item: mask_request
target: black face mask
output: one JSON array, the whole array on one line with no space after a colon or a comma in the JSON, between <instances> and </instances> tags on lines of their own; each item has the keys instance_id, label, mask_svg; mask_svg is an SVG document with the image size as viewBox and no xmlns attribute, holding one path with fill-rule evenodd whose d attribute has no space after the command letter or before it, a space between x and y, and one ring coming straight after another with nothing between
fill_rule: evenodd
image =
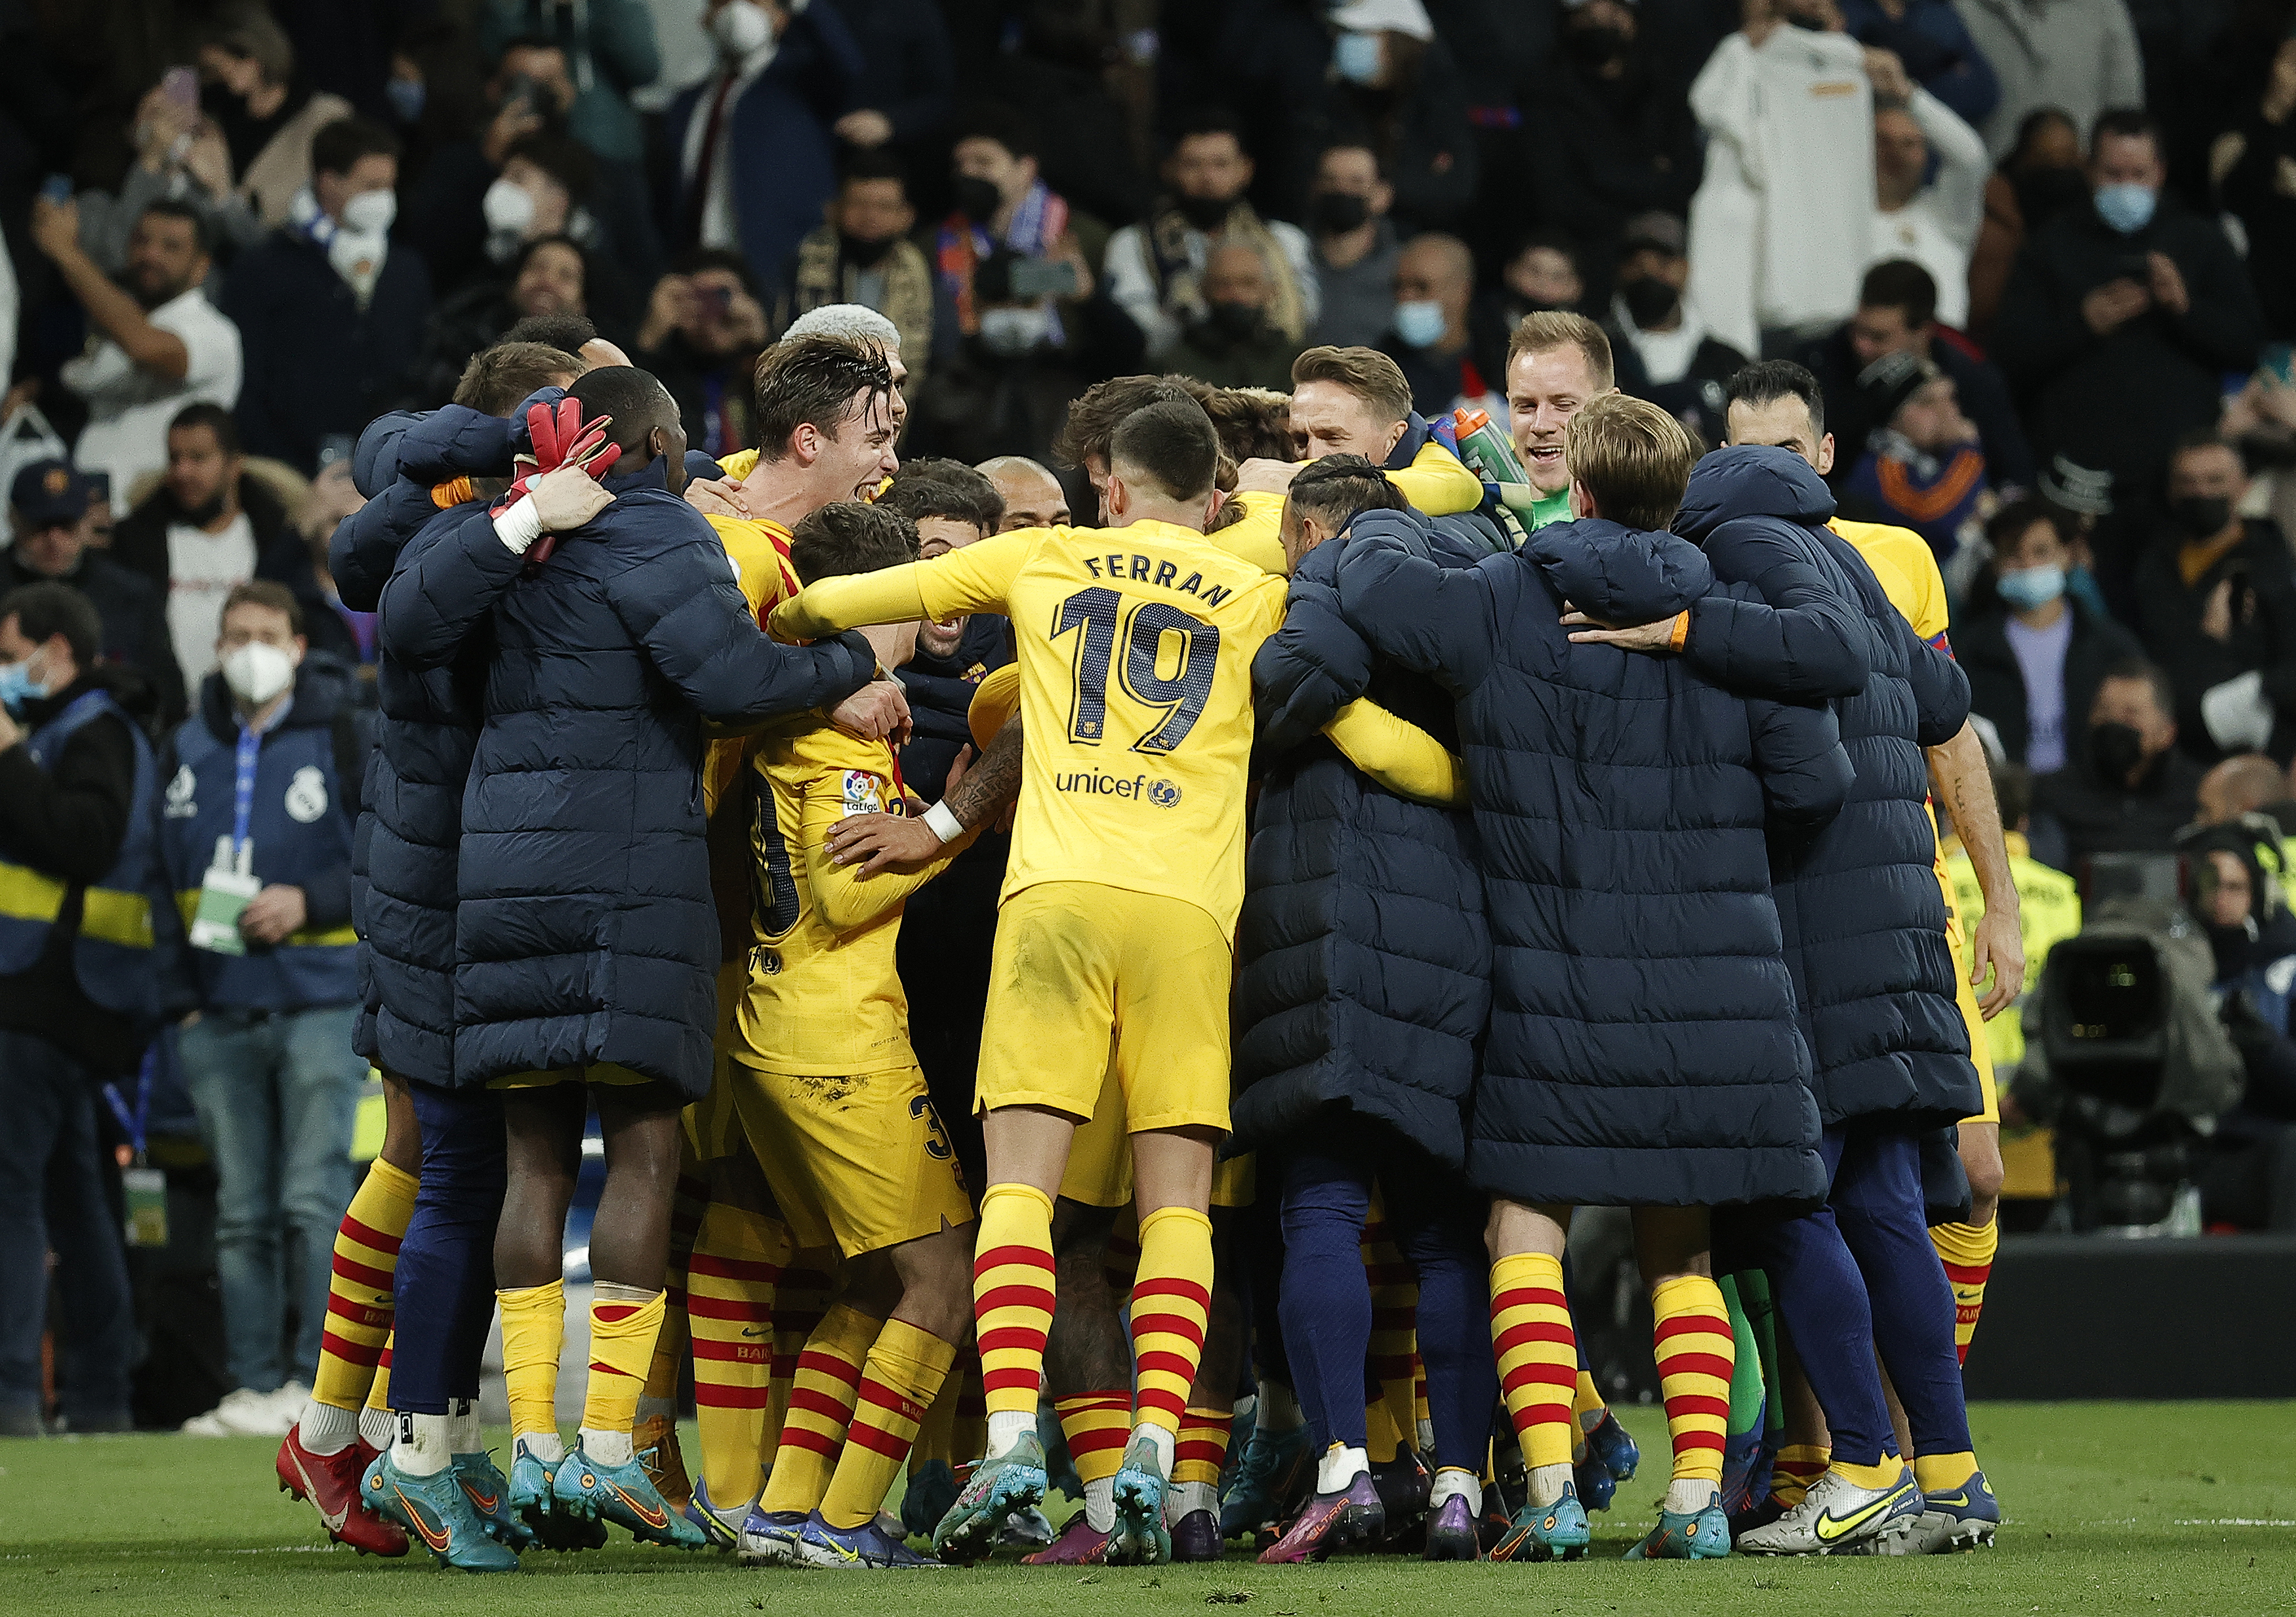
<instances>
[{"instance_id":1,"label":"black face mask","mask_svg":"<svg viewBox=\"0 0 2296 1617\"><path fill-rule=\"evenodd\" d=\"M2223 497L2181 497L2170 499L2167 507L2171 520L2178 529L2191 538L2202 539L2213 537L2223 530L2231 520L2231 503Z\"/></svg>"},{"instance_id":2,"label":"black face mask","mask_svg":"<svg viewBox=\"0 0 2296 1617\"><path fill-rule=\"evenodd\" d=\"M1237 341L1247 340L1258 331L1261 319L1261 308L1253 305L1232 302L1213 302L1209 305L1208 314L1210 325L1229 338Z\"/></svg>"},{"instance_id":3,"label":"black face mask","mask_svg":"<svg viewBox=\"0 0 2296 1617\"><path fill-rule=\"evenodd\" d=\"M1226 200L1188 197L1177 198L1178 209L1191 226L1201 231L1210 232L1216 229L1226 221L1235 203L1233 199Z\"/></svg>"},{"instance_id":4,"label":"black face mask","mask_svg":"<svg viewBox=\"0 0 2296 1617\"><path fill-rule=\"evenodd\" d=\"M1370 216L1367 200L1360 195L1342 193L1324 193L1316 195L1311 201L1310 219L1316 231L1321 234L1339 234L1355 231L1366 223Z\"/></svg>"},{"instance_id":5,"label":"black face mask","mask_svg":"<svg viewBox=\"0 0 2296 1617\"><path fill-rule=\"evenodd\" d=\"M954 189L955 203L957 210L976 224L982 224L993 218L1002 205L1002 193L993 183L986 179L968 176L957 178Z\"/></svg>"},{"instance_id":6,"label":"black face mask","mask_svg":"<svg viewBox=\"0 0 2296 1617\"><path fill-rule=\"evenodd\" d=\"M865 270L873 269L889 255L900 239L897 236L873 241L857 238L840 232L840 253L844 262Z\"/></svg>"},{"instance_id":7,"label":"black face mask","mask_svg":"<svg viewBox=\"0 0 2296 1617\"><path fill-rule=\"evenodd\" d=\"M2133 772L2144 762L2144 744L2141 735L2134 727L2115 721L2092 725L2088 735L2090 759L2095 773L2103 784L2116 789L2126 789Z\"/></svg>"},{"instance_id":8,"label":"black face mask","mask_svg":"<svg viewBox=\"0 0 2296 1617\"><path fill-rule=\"evenodd\" d=\"M1630 47L1630 42L1623 30L1607 25L1592 24L1571 27L1564 31L1562 42L1563 48L1572 60L1587 66L1598 68L1626 54Z\"/></svg>"},{"instance_id":9,"label":"black face mask","mask_svg":"<svg viewBox=\"0 0 2296 1617\"><path fill-rule=\"evenodd\" d=\"M2090 193L2087 180L2079 168L2045 168L2027 170L2010 176L2021 217L2029 234L2068 207L2088 202Z\"/></svg>"},{"instance_id":10,"label":"black face mask","mask_svg":"<svg viewBox=\"0 0 2296 1617\"><path fill-rule=\"evenodd\" d=\"M1643 276L1620 282L1618 290L1629 315L1638 327L1648 329L1665 320L1678 307L1679 294L1670 284L1654 276Z\"/></svg>"}]
</instances>

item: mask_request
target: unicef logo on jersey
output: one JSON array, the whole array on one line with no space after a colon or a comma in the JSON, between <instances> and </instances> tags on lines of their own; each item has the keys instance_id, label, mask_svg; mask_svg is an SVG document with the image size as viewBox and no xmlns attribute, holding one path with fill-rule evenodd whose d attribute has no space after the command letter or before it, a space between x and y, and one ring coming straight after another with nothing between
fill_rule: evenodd
<instances>
[{"instance_id":1,"label":"unicef logo on jersey","mask_svg":"<svg viewBox=\"0 0 2296 1617\"><path fill-rule=\"evenodd\" d=\"M285 793L284 807L290 817L299 824L313 824L327 812L329 800L324 775L317 766L305 766L297 770Z\"/></svg>"},{"instance_id":2,"label":"unicef logo on jersey","mask_svg":"<svg viewBox=\"0 0 2296 1617\"><path fill-rule=\"evenodd\" d=\"M1169 808L1178 804L1182 795L1181 788L1168 780L1160 778L1149 784L1146 792L1147 800L1158 808Z\"/></svg>"},{"instance_id":3,"label":"unicef logo on jersey","mask_svg":"<svg viewBox=\"0 0 2296 1617\"><path fill-rule=\"evenodd\" d=\"M187 764L179 767L166 789L163 814L167 819L196 817L198 810L195 800L196 780L193 771Z\"/></svg>"}]
</instances>

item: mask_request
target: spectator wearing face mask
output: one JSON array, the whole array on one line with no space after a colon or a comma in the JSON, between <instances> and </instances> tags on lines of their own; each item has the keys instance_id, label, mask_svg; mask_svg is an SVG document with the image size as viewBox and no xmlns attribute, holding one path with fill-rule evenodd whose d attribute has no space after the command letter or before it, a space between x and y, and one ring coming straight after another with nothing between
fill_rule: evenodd
<instances>
[{"instance_id":1,"label":"spectator wearing face mask","mask_svg":"<svg viewBox=\"0 0 2296 1617\"><path fill-rule=\"evenodd\" d=\"M1096 273L1110 239L1104 224L1072 210L1065 198L1047 185L1040 174L1037 138L1029 123L1010 109L982 103L962 116L951 152L953 209L932 234L931 247L941 314L933 334L939 352L947 353L962 337L980 332L980 315L974 285L976 267L1000 246L1023 259L1041 261L1042 267L1027 272L1061 290L1038 294L1049 341L1059 343L1066 334L1059 303L1080 301L1095 294Z\"/></svg>"},{"instance_id":2,"label":"spectator wearing face mask","mask_svg":"<svg viewBox=\"0 0 2296 1617\"><path fill-rule=\"evenodd\" d=\"M1669 56L1638 0L1579 0L1563 6L1554 57L1526 104L1537 109L1540 154L1530 172L1542 218L1584 244L1596 264L1608 265L1629 218L1654 210L1683 215L1688 209L1701 176L1700 130L1686 94L1686 75Z\"/></svg>"},{"instance_id":3,"label":"spectator wearing face mask","mask_svg":"<svg viewBox=\"0 0 2296 1617\"><path fill-rule=\"evenodd\" d=\"M1943 102L1897 73L1889 95L1877 101L1874 115L1875 203L1868 244L1869 264L1902 259L1919 263L1931 273L1937 293L1937 316L1956 329L1968 324L1968 267L1981 221L1983 190L1988 177L1986 155L1977 133Z\"/></svg>"},{"instance_id":4,"label":"spectator wearing face mask","mask_svg":"<svg viewBox=\"0 0 2296 1617\"><path fill-rule=\"evenodd\" d=\"M1691 278L1685 225L1679 218L1663 212L1640 216L1628 225L1608 325L1615 353L1623 348L1638 360L1641 375L1626 382L1623 390L1660 405L1708 445L1721 441L1726 427L1726 382L1748 362L1747 356L1712 335L1684 294Z\"/></svg>"},{"instance_id":5,"label":"spectator wearing face mask","mask_svg":"<svg viewBox=\"0 0 2296 1617\"><path fill-rule=\"evenodd\" d=\"M1219 247L1210 254L1203 281L1205 314L1192 323L1166 361L1169 369L1220 388L1259 388L1279 392L1289 390L1292 365L1301 348L1274 327L1267 316L1274 276L1257 249L1236 243Z\"/></svg>"},{"instance_id":6,"label":"spectator wearing face mask","mask_svg":"<svg viewBox=\"0 0 2296 1617\"><path fill-rule=\"evenodd\" d=\"M2178 694L2177 716L2184 747L2204 762L2238 752L2264 751L2284 766L2296 752L2296 562L2283 535L2269 518L2243 518L2239 510L2248 482L2237 452L2213 431L2202 430L2183 438L2169 459L2167 524L2138 560L2134 581L2135 628L2149 655L2166 669Z\"/></svg>"},{"instance_id":7,"label":"spectator wearing face mask","mask_svg":"<svg viewBox=\"0 0 2296 1617\"><path fill-rule=\"evenodd\" d=\"M1414 409L1430 419L1463 406L1484 410L1496 420L1505 420L1505 332L1478 332L1472 328L1473 262L1466 245L1456 237L1431 233L1409 242L1398 259L1395 275L1395 313L1388 332L1374 346L1395 360L1411 385Z\"/></svg>"},{"instance_id":8,"label":"spectator wearing face mask","mask_svg":"<svg viewBox=\"0 0 2296 1617\"><path fill-rule=\"evenodd\" d=\"M907 238L916 221L903 168L888 152L870 150L849 158L826 221L800 242L772 323L778 329L815 308L844 302L862 305L886 316L900 332L902 352L919 356L918 372L934 349L936 288L932 268L923 251Z\"/></svg>"},{"instance_id":9,"label":"spectator wearing face mask","mask_svg":"<svg viewBox=\"0 0 2296 1617\"><path fill-rule=\"evenodd\" d=\"M1311 110L1301 123L1362 142L1378 153L1394 193L1394 209L1408 229L1451 229L1462 223L1479 193L1480 151L1464 110L1466 96L1461 73L1448 45L1437 33L1421 0L1346 0L1330 12L1332 37L1320 114ZM1231 15L1230 30L1249 25L1242 12Z\"/></svg>"},{"instance_id":10,"label":"spectator wearing face mask","mask_svg":"<svg viewBox=\"0 0 2296 1617\"><path fill-rule=\"evenodd\" d=\"M1981 522L1992 505L1986 462L1977 430L1957 406L1954 382L1931 363L1908 352L1886 354L1860 375L1859 387L1868 419L1877 423L1843 486L1842 511L1852 519L1893 523L1914 530L1931 546L1954 599L1964 594L1974 560L1981 558Z\"/></svg>"},{"instance_id":11,"label":"spectator wearing face mask","mask_svg":"<svg viewBox=\"0 0 2296 1617\"><path fill-rule=\"evenodd\" d=\"M1390 214L1394 191L1383 177L1377 154L1366 145L1340 144L1327 148L1319 157L1307 218L1314 234L1315 263L1323 305L1312 335L1315 345L1368 346L1388 329L1394 309L1393 277L1401 250Z\"/></svg>"},{"instance_id":12,"label":"spectator wearing face mask","mask_svg":"<svg viewBox=\"0 0 2296 1617\"><path fill-rule=\"evenodd\" d=\"M2216 422L2224 372L2251 369L2262 332L2251 284L2222 231L2161 194L2167 173L2158 126L2142 111L2115 111L2099 118L2090 151L2091 206L2064 211L2028 241L2009 283L1995 332L1994 356L2025 402L2038 455L2063 453L2083 466L2120 469L2125 490L2129 469L2159 467L2179 434Z\"/></svg>"},{"instance_id":13,"label":"spectator wearing face mask","mask_svg":"<svg viewBox=\"0 0 2296 1617\"><path fill-rule=\"evenodd\" d=\"M2071 554L2052 512L2038 499L2023 499L2005 506L1988 522L1986 532L1992 553L1989 588L1982 579L1953 628L1954 652L1971 682L1972 711L1990 721L2008 759L2038 775L2049 775L2074 764L2082 739L2077 719L2090 710L2107 669L2142 656L2141 646L2127 628L2067 593Z\"/></svg>"},{"instance_id":14,"label":"spectator wearing face mask","mask_svg":"<svg viewBox=\"0 0 2296 1617\"><path fill-rule=\"evenodd\" d=\"M1109 241L1104 267L1111 296L1141 329L1150 360L1158 362L1177 342L1185 321L1202 311L1202 275L1214 245L1237 243L1259 247L1275 275L1269 318L1289 339L1303 340L1320 316L1320 290L1308 237L1295 226L1264 219L1245 198L1255 171L1234 117L1216 109L1189 115L1175 135L1162 172L1168 191L1145 222L1119 229Z\"/></svg>"},{"instance_id":15,"label":"spectator wearing face mask","mask_svg":"<svg viewBox=\"0 0 2296 1617\"><path fill-rule=\"evenodd\" d=\"M638 332L635 363L653 373L677 404L691 447L718 458L753 447L750 366L767 340L767 320L747 261L737 252L701 248L679 256L653 290L645 319Z\"/></svg>"},{"instance_id":16,"label":"spectator wearing face mask","mask_svg":"<svg viewBox=\"0 0 2296 1617\"><path fill-rule=\"evenodd\" d=\"M2087 711L2073 718L2083 733L2069 749L2066 767L2036 781L2031 848L2044 864L2079 875L2081 861L2095 854L2118 852L2164 853L2172 850L2177 831L2195 817L2201 768L2177 743L2176 698L2167 676L2157 666L2139 659L2107 668Z\"/></svg>"},{"instance_id":17,"label":"spectator wearing face mask","mask_svg":"<svg viewBox=\"0 0 2296 1617\"><path fill-rule=\"evenodd\" d=\"M1999 97L1980 128L1992 156L2001 158L2016 144L2028 116L2043 108L2061 109L2078 128L2087 128L2108 108L2142 106L2145 101L2144 66L2126 0L1954 0L1976 50L1995 71Z\"/></svg>"},{"instance_id":18,"label":"spectator wearing face mask","mask_svg":"<svg viewBox=\"0 0 2296 1617\"><path fill-rule=\"evenodd\" d=\"M26 465L13 478L10 497L11 548L0 559L0 596L26 585L50 580L71 586L94 605L101 623L101 648L106 661L129 665L151 682L158 699L161 723L172 723L183 716L185 689L169 636L163 594L150 582L89 543L98 501L88 480L63 461L50 459Z\"/></svg>"},{"instance_id":19,"label":"spectator wearing face mask","mask_svg":"<svg viewBox=\"0 0 2296 1617\"><path fill-rule=\"evenodd\" d=\"M2062 111L2046 107L2027 116L2012 149L1986 181L1982 220L1969 267L1970 315L1966 329L1980 341L1988 341L2003 293L2026 238L2067 208L2087 206L2089 189L2084 172L2081 134Z\"/></svg>"},{"instance_id":20,"label":"spectator wearing face mask","mask_svg":"<svg viewBox=\"0 0 2296 1617\"><path fill-rule=\"evenodd\" d=\"M225 287L224 310L239 328L246 353L246 382L238 402L242 432L249 452L282 460L307 473L316 466L320 439L332 434L356 435L379 411L415 357L431 303L430 275L417 254L392 247L398 142L387 130L361 119L345 119L322 128L313 143L313 185L298 197L291 222L239 259Z\"/></svg>"}]
</instances>

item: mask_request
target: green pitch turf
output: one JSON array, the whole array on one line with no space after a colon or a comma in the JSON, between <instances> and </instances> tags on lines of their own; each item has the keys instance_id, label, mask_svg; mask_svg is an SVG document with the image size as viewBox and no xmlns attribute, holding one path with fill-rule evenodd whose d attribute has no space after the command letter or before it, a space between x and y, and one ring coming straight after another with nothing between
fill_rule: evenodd
<instances>
[{"instance_id":1,"label":"green pitch turf","mask_svg":"<svg viewBox=\"0 0 2296 1617\"><path fill-rule=\"evenodd\" d=\"M1239 1606L1234 1617L1822 1617L2131 1613L2193 1617L2296 1611L2296 1405L1991 1405L1972 1411L1977 1441L2009 1518L1995 1552L1917 1561L1862 1559L1628 1564L1618 1558L1653 1517L1666 1441L1656 1409L1625 1411L1650 1467L1596 1523L1595 1560L1579 1565L1423 1565L1411 1560L1355 1558L1311 1568L1260 1568L1242 1554L1209 1567L1039 1571L1004 1565L911 1575L740 1571L728 1559L628 1546L570 1557L529 1551L524 1576L479 1578L436 1572L427 1555L384 1563L325 1546L309 1509L275 1491L269 1441L154 1436L0 1442L0 1612L29 1617L406 1617L408 1613L613 1613L618 1617L747 1617L752 1611L833 1617L910 1609L936 1617L1086 1617L1113 1609L1166 1617Z\"/></svg>"}]
</instances>

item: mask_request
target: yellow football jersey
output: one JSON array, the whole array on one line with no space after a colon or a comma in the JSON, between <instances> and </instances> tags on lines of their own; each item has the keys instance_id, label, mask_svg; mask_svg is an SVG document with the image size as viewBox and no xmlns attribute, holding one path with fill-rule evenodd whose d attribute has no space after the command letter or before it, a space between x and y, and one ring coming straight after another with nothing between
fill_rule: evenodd
<instances>
[{"instance_id":1,"label":"yellow football jersey","mask_svg":"<svg viewBox=\"0 0 2296 1617\"><path fill-rule=\"evenodd\" d=\"M1019 652L1026 753L1004 896L1046 881L1076 881L1165 895L1197 905L1231 930L1242 900L1245 779L1252 734L1250 660L1283 621L1288 585L1190 529L1153 521L1116 529L1017 529L925 562L865 575L822 579L773 613L773 631L788 639L813 639L852 625L993 611L1013 619Z\"/></svg>"},{"instance_id":2,"label":"yellow football jersey","mask_svg":"<svg viewBox=\"0 0 2296 1617\"><path fill-rule=\"evenodd\" d=\"M970 834L949 845L940 858L916 873L885 872L864 880L828 859L824 839L838 822L851 815L906 812L893 753L882 741L862 741L826 726L762 739L756 761L757 808L752 825L754 936L734 1055L749 1065L783 1074L849 1076L908 1067L915 1061L908 1039L906 1002L895 964L898 928L905 899L971 841Z\"/></svg>"},{"instance_id":3,"label":"yellow football jersey","mask_svg":"<svg viewBox=\"0 0 2296 1617\"><path fill-rule=\"evenodd\" d=\"M1948 606L1945 583L1931 546L1916 532L1900 526L1851 521L1837 518L1827 526L1854 547L1869 564L1890 601L1923 638L1939 650L1948 650Z\"/></svg>"}]
</instances>

